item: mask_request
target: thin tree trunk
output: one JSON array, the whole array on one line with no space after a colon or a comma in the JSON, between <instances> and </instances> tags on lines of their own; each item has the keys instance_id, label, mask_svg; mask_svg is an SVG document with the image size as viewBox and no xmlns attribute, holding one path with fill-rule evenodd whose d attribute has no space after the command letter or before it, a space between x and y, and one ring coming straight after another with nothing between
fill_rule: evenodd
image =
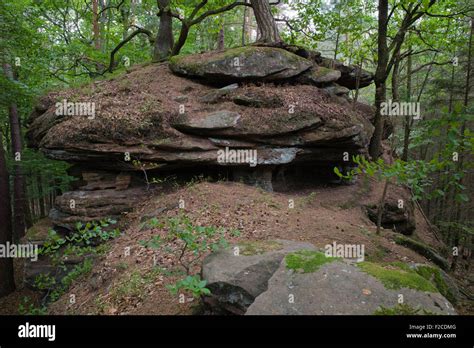
<instances>
[{"instance_id":1,"label":"thin tree trunk","mask_svg":"<svg viewBox=\"0 0 474 348\"><path fill-rule=\"evenodd\" d=\"M100 42L100 31L98 17L98 0L92 0L92 15L93 35L93 40L95 49L100 50L101 45Z\"/></svg>"},{"instance_id":2,"label":"thin tree trunk","mask_svg":"<svg viewBox=\"0 0 474 348\"><path fill-rule=\"evenodd\" d=\"M181 28L180 34L176 43L173 48L172 53L173 56L179 54L187 39L189 32L190 28L188 24L183 22Z\"/></svg>"},{"instance_id":3,"label":"thin tree trunk","mask_svg":"<svg viewBox=\"0 0 474 348\"><path fill-rule=\"evenodd\" d=\"M12 103L9 108L9 118L11 138L11 143L12 155L14 159L14 178L13 207L14 223L13 227L14 235L14 239L17 240L25 235L25 193L24 188L25 188L21 165L20 166L22 152L21 131L19 116L17 106L16 104ZM3 65L5 74L7 78L13 80L14 78L13 72L11 67L8 63Z\"/></svg>"},{"instance_id":4,"label":"thin tree trunk","mask_svg":"<svg viewBox=\"0 0 474 348\"><path fill-rule=\"evenodd\" d=\"M386 87L387 69L389 57L387 42L388 12L388 0L379 0L379 7L378 14L379 12L378 27L378 62L375 77L375 84L376 88L375 99L375 105L376 109L374 126L375 128L369 147L369 153L373 159L377 159L382 153L382 142L384 122L383 116L381 112L382 103L386 101Z\"/></svg>"},{"instance_id":5,"label":"thin tree trunk","mask_svg":"<svg viewBox=\"0 0 474 348\"><path fill-rule=\"evenodd\" d=\"M0 223L0 244L5 246L7 242L12 243L13 239L11 220L11 208L9 184L9 176L6 165L6 160L3 142L2 132L0 132ZM15 290L14 276L13 259L0 257L0 297L7 295Z\"/></svg>"},{"instance_id":6,"label":"thin tree trunk","mask_svg":"<svg viewBox=\"0 0 474 348\"><path fill-rule=\"evenodd\" d=\"M250 25L250 12L248 7L244 5L243 16L242 36L242 46L245 46L248 41L250 41L249 29ZM245 3L248 3L248 0L244 0Z\"/></svg>"},{"instance_id":7,"label":"thin tree trunk","mask_svg":"<svg viewBox=\"0 0 474 348\"><path fill-rule=\"evenodd\" d=\"M392 79L392 101L397 103L400 102L399 87L399 69L401 61L400 60L400 55L398 54L396 58L395 63L393 68Z\"/></svg>"},{"instance_id":8,"label":"thin tree trunk","mask_svg":"<svg viewBox=\"0 0 474 348\"><path fill-rule=\"evenodd\" d=\"M217 49L220 50L224 50L225 48L225 28L223 23L222 26L219 32L217 45Z\"/></svg>"},{"instance_id":9,"label":"thin tree trunk","mask_svg":"<svg viewBox=\"0 0 474 348\"><path fill-rule=\"evenodd\" d=\"M471 28L469 41L468 54L467 72L466 79L464 101L464 107L467 108L469 101L470 87L470 83L472 63L472 44L474 33L474 17L471 17ZM456 166L456 172L458 173L464 170L464 148L463 146L459 155L459 160ZM454 222L460 223L461 211L462 207L460 203L456 201L455 207L455 211ZM457 246L460 254L462 247L460 244L460 234L459 229L456 229L454 244L454 246ZM455 271L457 262L458 256L453 256L453 262L452 260L451 270ZM466 129L466 120L464 120L461 129L461 137L463 137ZM461 177L460 184L463 184L463 181Z\"/></svg>"},{"instance_id":10,"label":"thin tree trunk","mask_svg":"<svg viewBox=\"0 0 474 348\"><path fill-rule=\"evenodd\" d=\"M377 225L376 234L379 235L381 231L382 218L383 216L385 202L388 189L388 188L390 181L389 179L386 179L384 186L383 193L377 209Z\"/></svg>"},{"instance_id":11,"label":"thin tree trunk","mask_svg":"<svg viewBox=\"0 0 474 348\"><path fill-rule=\"evenodd\" d=\"M409 144L409 140L411 131L411 119L410 115L405 115L404 136L404 143L402 157L402 161L408 161ZM412 56L409 54L407 64L407 84L406 101L409 102L411 101L412 85Z\"/></svg>"},{"instance_id":12,"label":"thin tree trunk","mask_svg":"<svg viewBox=\"0 0 474 348\"><path fill-rule=\"evenodd\" d=\"M46 209L47 209L45 200L43 186L43 182L42 177L40 171L37 176L36 175L38 190L38 198L39 204L40 210L39 208L40 218L46 217Z\"/></svg>"}]
</instances>

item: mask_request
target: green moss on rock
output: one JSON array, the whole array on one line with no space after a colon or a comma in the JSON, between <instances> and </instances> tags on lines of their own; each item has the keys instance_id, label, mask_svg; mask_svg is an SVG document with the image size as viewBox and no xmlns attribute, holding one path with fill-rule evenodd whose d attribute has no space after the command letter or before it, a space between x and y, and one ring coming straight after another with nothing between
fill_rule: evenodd
<instances>
[{"instance_id":1,"label":"green moss on rock","mask_svg":"<svg viewBox=\"0 0 474 348\"><path fill-rule=\"evenodd\" d=\"M444 270L449 269L449 265L447 260L440 255L431 247L413 239L404 236L398 235L400 236L396 236L395 241L398 244L406 247L424 256L430 260L438 266Z\"/></svg>"},{"instance_id":2,"label":"green moss on rock","mask_svg":"<svg viewBox=\"0 0 474 348\"><path fill-rule=\"evenodd\" d=\"M285 258L286 266L287 268L303 273L311 273L317 271L322 265L341 259L339 258L327 257L324 253L317 251L305 250L301 250L296 252L288 254Z\"/></svg>"},{"instance_id":3,"label":"green moss on rock","mask_svg":"<svg viewBox=\"0 0 474 348\"><path fill-rule=\"evenodd\" d=\"M362 262L357 264L360 269L365 272L381 281L384 286L388 289L394 289L409 288L421 291L434 292L434 293L439 292L435 285L420 275L416 271L404 267L400 268L400 266L395 264L377 264L369 262Z\"/></svg>"},{"instance_id":4,"label":"green moss on rock","mask_svg":"<svg viewBox=\"0 0 474 348\"><path fill-rule=\"evenodd\" d=\"M450 301L450 302L455 303L457 302L456 296L452 292L443 277L440 270L434 267L426 266L418 266L415 271L424 278L428 280L434 284L440 293Z\"/></svg>"},{"instance_id":5,"label":"green moss on rock","mask_svg":"<svg viewBox=\"0 0 474 348\"><path fill-rule=\"evenodd\" d=\"M248 256L260 254L271 251L281 250L283 247L282 243L275 241L249 241L239 242L238 246L240 250L240 255Z\"/></svg>"}]
</instances>

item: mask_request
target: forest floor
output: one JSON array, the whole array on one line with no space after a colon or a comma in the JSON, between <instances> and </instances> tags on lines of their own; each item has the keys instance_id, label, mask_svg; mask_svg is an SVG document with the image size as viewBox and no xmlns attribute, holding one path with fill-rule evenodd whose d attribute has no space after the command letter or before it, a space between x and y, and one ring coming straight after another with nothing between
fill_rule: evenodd
<instances>
[{"instance_id":1,"label":"forest floor","mask_svg":"<svg viewBox=\"0 0 474 348\"><path fill-rule=\"evenodd\" d=\"M230 242L253 240L284 239L309 242L320 248L332 243L365 245L366 260L388 262L397 261L421 263L430 263L423 256L394 242L395 231L383 229L380 235L376 235L376 227L366 216L364 205L377 202L382 192L382 184L372 180L359 180L356 184L346 186L328 185L282 193L275 192L271 193L236 182L195 182L168 194L157 195L142 204L123 218L127 225L122 236L110 242L106 254L96 259L92 272L74 283L67 293L48 307L48 314L109 314L189 315L199 313L201 309L198 301L189 297L185 303L180 303L177 296L173 296L166 287L184 277L176 257L160 255L157 259L155 250L142 246L140 242L150 240L154 235L166 233L160 228L143 228L143 223L155 216L159 221L185 213L195 225L224 227L227 231L240 230L239 236L228 233L225 238ZM416 210L417 227L413 238L439 250L442 246L428 226L420 211ZM14 315L22 297L31 293L25 287L0 301L0 308ZM472 315L473 303L457 307L459 313ZM185 204L184 209L179 209L177 203L181 199ZM71 293L75 295L76 303L69 303ZM396 194L400 188L394 187L390 194ZM197 274L200 270L197 265L194 270ZM290 208L291 199L295 207Z\"/></svg>"}]
</instances>

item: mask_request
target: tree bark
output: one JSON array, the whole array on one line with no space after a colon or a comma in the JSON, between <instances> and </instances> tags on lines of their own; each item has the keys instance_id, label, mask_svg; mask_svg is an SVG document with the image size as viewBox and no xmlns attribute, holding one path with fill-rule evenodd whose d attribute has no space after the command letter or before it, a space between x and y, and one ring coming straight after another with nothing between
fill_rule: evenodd
<instances>
[{"instance_id":1,"label":"tree bark","mask_svg":"<svg viewBox=\"0 0 474 348\"><path fill-rule=\"evenodd\" d=\"M92 14L93 36L93 40L95 49L100 50L101 46L100 39L100 30L99 26L98 9L98 0L92 0Z\"/></svg>"},{"instance_id":2,"label":"tree bark","mask_svg":"<svg viewBox=\"0 0 474 348\"><path fill-rule=\"evenodd\" d=\"M39 212L40 218L41 218L45 217L47 213L44 194L43 186L43 182L41 172L39 172L36 176L37 185L38 189Z\"/></svg>"},{"instance_id":3,"label":"tree bark","mask_svg":"<svg viewBox=\"0 0 474 348\"><path fill-rule=\"evenodd\" d=\"M410 115L405 115L404 134L404 140L402 158L403 161L408 161L409 144L411 129L411 119ZM411 101L412 85L412 56L409 54L407 64L407 82L406 101L409 102Z\"/></svg>"},{"instance_id":4,"label":"tree bark","mask_svg":"<svg viewBox=\"0 0 474 348\"><path fill-rule=\"evenodd\" d=\"M474 17L471 17L471 27L469 40L468 45L468 56L467 71L465 89L464 102L464 106L466 110L469 103L469 96L471 87L470 83L472 64L472 45L474 34ZM458 173L464 170L464 153L465 147L461 146L462 151L459 155L459 160L456 166L456 172ZM462 206L460 202L456 202L455 207L454 222L461 223L461 212ZM458 247L459 254L463 248L460 244L460 233L458 229L456 229L454 240L454 246ZM454 271L456 267L458 256L454 255L451 266L451 270ZM465 130L467 125L465 120L464 120L461 127L461 137L465 138L464 137ZM463 178L460 179L460 184L463 184Z\"/></svg>"},{"instance_id":5,"label":"tree bark","mask_svg":"<svg viewBox=\"0 0 474 348\"><path fill-rule=\"evenodd\" d=\"M389 52L387 44L388 11L388 0L379 0L378 13L379 13L378 24L378 62L375 77L375 84L376 88L375 103L376 110L374 126L375 128L369 147L369 153L373 159L377 159L382 154L382 142L384 121L383 116L381 113L381 105L386 99L386 85L387 69L389 58Z\"/></svg>"},{"instance_id":6,"label":"tree bark","mask_svg":"<svg viewBox=\"0 0 474 348\"><path fill-rule=\"evenodd\" d=\"M189 33L190 27L187 23L183 22L182 25L179 37L178 36L178 40L176 43L173 48L172 53L173 56L179 54L187 39Z\"/></svg>"},{"instance_id":7,"label":"tree bark","mask_svg":"<svg viewBox=\"0 0 474 348\"><path fill-rule=\"evenodd\" d=\"M160 11L160 23L158 32L155 43L154 50L153 59L156 61L160 61L165 59L169 57L173 48L174 42L173 32L172 27L172 15L170 5L170 0L157 0Z\"/></svg>"},{"instance_id":8,"label":"tree bark","mask_svg":"<svg viewBox=\"0 0 474 348\"><path fill-rule=\"evenodd\" d=\"M13 242L12 228L11 223L11 208L9 184L9 176L6 165L5 150L4 152L2 132L0 132L0 223L0 244L4 245L8 242ZM0 297L7 295L15 290L13 260L12 258L0 258Z\"/></svg>"},{"instance_id":9,"label":"tree bark","mask_svg":"<svg viewBox=\"0 0 474 348\"><path fill-rule=\"evenodd\" d=\"M242 35L242 46L245 46L248 41L250 41L249 29L250 27L250 19L249 8L245 5L243 12L243 16ZM244 0L245 3L248 3L249 0Z\"/></svg>"},{"instance_id":10,"label":"tree bark","mask_svg":"<svg viewBox=\"0 0 474 348\"><path fill-rule=\"evenodd\" d=\"M379 235L381 231L382 217L383 217L384 209L385 202L389 184L391 180L387 178L384 185L383 193L378 206L377 213L377 223L376 234Z\"/></svg>"},{"instance_id":11,"label":"tree bark","mask_svg":"<svg viewBox=\"0 0 474 348\"><path fill-rule=\"evenodd\" d=\"M225 28L223 23L222 26L219 32L217 45L217 49L220 50L224 50L225 48Z\"/></svg>"},{"instance_id":12,"label":"tree bark","mask_svg":"<svg viewBox=\"0 0 474 348\"><path fill-rule=\"evenodd\" d=\"M20 121L17 106L14 102L9 107L9 116L11 140L12 155L14 159L14 167L13 202L14 223L13 228L15 241L24 236L25 232L25 193L24 188L25 188L23 175L21 165L20 166L22 150L21 133ZM6 77L12 80L14 79L13 71L10 65L5 63L3 66ZM17 156L20 156L20 161L15 160Z\"/></svg>"},{"instance_id":13,"label":"tree bark","mask_svg":"<svg viewBox=\"0 0 474 348\"><path fill-rule=\"evenodd\" d=\"M258 27L260 32L260 36L258 41L269 44L278 43L282 42L278 29L276 22L271 12L271 8L268 0L250 0L251 4L253 8Z\"/></svg>"}]
</instances>

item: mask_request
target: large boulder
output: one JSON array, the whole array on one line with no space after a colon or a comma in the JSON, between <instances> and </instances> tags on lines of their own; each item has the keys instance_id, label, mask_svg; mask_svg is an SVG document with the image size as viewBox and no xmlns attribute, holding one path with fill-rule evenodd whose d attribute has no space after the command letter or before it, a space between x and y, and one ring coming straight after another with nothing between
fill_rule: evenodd
<instances>
[{"instance_id":1,"label":"large boulder","mask_svg":"<svg viewBox=\"0 0 474 348\"><path fill-rule=\"evenodd\" d=\"M323 67L340 71L341 75L339 79L336 82L340 85L346 87L350 89L363 88L368 86L372 83L374 79L374 75L370 72L360 68L354 65L345 65L341 62L333 59L320 57L322 58L318 58L318 64Z\"/></svg>"},{"instance_id":2,"label":"large boulder","mask_svg":"<svg viewBox=\"0 0 474 348\"><path fill-rule=\"evenodd\" d=\"M53 92L40 100L29 120L28 145L39 149L49 158L66 161L75 165L74 175L83 185L74 186L77 191L58 198L51 216L57 225L68 226L77 221L87 221L130 210L145 192L144 187L151 178L188 172L189 167L196 171L202 170L223 171L227 177L233 177L268 190L272 189L272 170L280 165L312 164L318 168L332 168L343 163L344 152L350 155L365 154L374 128L370 121L373 111L358 103L342 104L338 98L347 90L331 93L312 84L298 84L297 76L314 67L315 62L279 48L252 47L185 57L175 57L171 64L147 65L106 81L98 81L81 88ZM94 103L94 115L58 112L59 104ZM202 63L195 72L202 75L200 80L185 78L171 72L170 68L183 74L192 60ZM255 84L239 82L216 89L202 81L211 82L217 76L227 83L238 81L259 82ZM256 157L252 163L232 159L249 157L242 150L251 151ZM230 70L223 68L237 57L243 65ZM333 81L340 74L329 71L324 81ZM260 83L267 79L293 82L285 84ZM235 151L222 162L222 151ZM86 173L103 171L110 174L95 176ZM75 211L68 208L71 200L76 200ZM338 85L323 82L326 89ZM204 72L207 68L217 69L217 73ZM121 193L124 188L133 190ZM116 186L116 179L123 183Z\"/></svg>"},{"instance_id":3,"label":"large boulder","mask_svg":"<svg viewBox=\"0 0 474 348\"><path fill-rule=\"evenodd\" d=\"M171 58L170 63L170 68L174 72L185 76L204 79L208 82L219 84L246 81L275 81L287 79L296 76L312 67L313 64L308 60L281 48L269 47L247 46L218 52L205 53L196 55L178 56Z\"/></svg>"},{"instance_id":4,"label":"large boulder","mask_svg":"<svg viewBox=\"0 0 474 348\"><path fill-rule=\"evenodd\" d=\"M298 78L298 81L302 83L313 84L317 86L324 86L333 82L338 81L341 77L341 71L320 66L315 66L307 71Z\"/></svg>"},{"instance_id":5,"label":"large boulder","mask_svg":"<svg viewBox=\"0 0 474 348\"><path fill-rule=\"evenodd\" d=\"M211 312L256 315L349 315L392 314L457 314L447 297L455 298L455 291L444 278L442 271L433 266L414 264L357 262L353 259L328 257L311 244L284 240L248 242L212 253L203 261L202 276L211 292L211 296L206 296L202 299Z\"/></svg>"},{"instance_id":6,"label":"large boulder","mask_svg":"<svg viewBox=\"0 0 474 348\"><path fill-rule=\"evenodd\" d=\"M339 260L326 263L314 271L299 271L288 267L288 261L284 260L268 282L268 289L255 299L254 303L247 310L246 315L358 315L387 314L408 314L402 311L410 311L414 314L456 314L452 305L446 298L441 295L435 285L415 272L397 268L391 265L386 267L377 264L363 263L361 267Z\"/></svg>"},{"instance_id":7,"label":"large boulder","mask_svg":"<svg viewBox=\"0 0 474 348\"><path fill-rule=\"evenodd\" d=\"M212 312L240 314L244 314L248 306L252 304L256 297L267 290L267 283L280 264L285 255L296 250L315 250L314 246L308 243L295 242L284 240L274 240L276 241L246 242L232 248L219 251L210 255L204 260L202 270L202 278L207 281L207 286L211 291L212 295L204 298L205 303L212 308Z\"/></svg>"}]
</instances>

